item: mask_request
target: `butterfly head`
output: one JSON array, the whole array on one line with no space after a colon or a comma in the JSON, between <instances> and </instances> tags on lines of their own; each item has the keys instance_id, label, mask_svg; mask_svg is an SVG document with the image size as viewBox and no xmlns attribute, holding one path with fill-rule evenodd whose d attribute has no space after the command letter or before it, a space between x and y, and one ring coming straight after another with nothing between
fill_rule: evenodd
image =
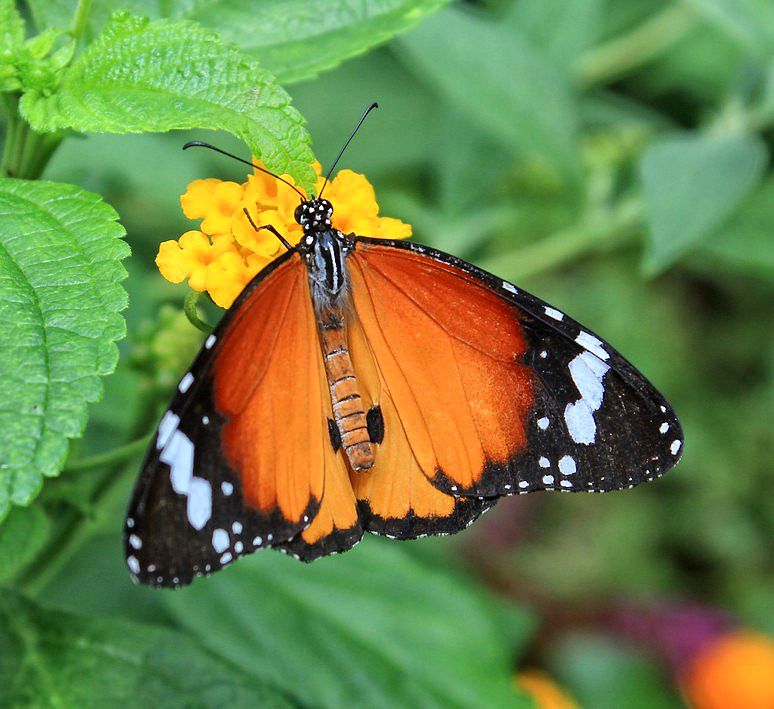
<instances>
[{"instance_id":1,"label":"butterfly head","mask_svg":"<svg viewBox=\"0 0 774 709\"><path fill-rule=\"evenodd\" d=\"M331 217L333 213L333 208L331 204L328 200L315 198L302 202L296 209L294 215L295 220L303 227L304 233L308 235L331 227Z\"/></svg>"}]
</instances>

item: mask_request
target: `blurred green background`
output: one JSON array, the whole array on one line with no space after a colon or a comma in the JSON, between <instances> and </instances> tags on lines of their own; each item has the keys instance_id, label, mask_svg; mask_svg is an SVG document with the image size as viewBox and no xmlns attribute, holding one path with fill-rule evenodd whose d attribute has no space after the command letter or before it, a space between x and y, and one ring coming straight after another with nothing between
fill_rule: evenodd
<instances>
[{"instance_id":1,"label":"blurred green background","mask_svg":"<svg viewBox=\"0 0 774 709\"><path fill-rule=\"evenodd\" d=\"M679 467L658 482L612 495L538 495L505 499L476 525L456 537L399 544L370 539L348 555L303 567L269 552L174 594L132 587L123 567L119 529L138 460L116 472L122 480L83 531L89 540L61 567L36 578L39 601L52 608L147 622L183 631L227 664L257 673L304 705L433 705L502 705L506 691L486 673L496 666L506 675L524 665L543 667L585 707L681 706L670 657L624 638L602 618L611 605L665 607L691 602L722 610L744 625L773 633L771 543L774 520L771 492L774 352L772 301L774 278L774 178L768 165L774 126L774 12L769 2L625 0L495 0L454 4L383 46L310 80L286 85L313 134L315 155L326 167L367 102L380 102L341 164L368 175L384 214L413 223L415 239L461 256L535 293L605 337L651 379L674 406L685 428L685 455ZM193 131L158 135L85 137L63 143L44 176L98 192L117 209L129 235L127 336L120 363L71 458L97 453L136 437L139 406L161 407L200 337L178 314L186 289L165 283L153 264L158 244L191 228L179 209L179 196L193 178L245 179L241 167L218 156L180 152L182 143L196 137L244 153L232 136ZM76 506L88 471L48 483L42 497L49 509ZM36 529L27 510L14 512L8 523ZM199 645L180 655L197 668ZM43 533L28 536L30 548L47 544Z\"/></svg>"}]
</instances>

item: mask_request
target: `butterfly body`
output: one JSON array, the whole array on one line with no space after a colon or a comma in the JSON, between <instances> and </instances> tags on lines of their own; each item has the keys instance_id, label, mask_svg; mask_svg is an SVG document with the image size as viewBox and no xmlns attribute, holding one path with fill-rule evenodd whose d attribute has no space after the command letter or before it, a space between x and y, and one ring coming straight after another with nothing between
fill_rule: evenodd
<instances>
[{"instance_id":1,"label":"butterfly body","mask_svg":"<svg viewBox=\"0 0 774 709\"><path fill-rule=\"evenodd\" d=\"M295 213L304 231L301 241L258 274L228 311L182 380L148 453L130 505L125 531L127 563L134 578L151 585L176 587L225 566L242 554L273 546L306 562L353 547L366 531L401 539L456 532L465 528L503 496L543 490L602 492L625 488L659 477L676 463L682 451L680 423L664 398L627 360L589 330L541 300L464 261L422 245L343 234L331 225L332 206L326 199L304 200Z\"/></svg>"},{"instance_id":2,"label":"butterfly body","mask_svg":"<svg viewBox=\"0 0 774 709\"><path fill-rule=\"evenodd\" d=\"M307 269L311 297L315 315L333 411L332 428L329 424L331 443L334 449L342 447L353 470L364 471L374 466L376 448L369 432L368 422L347 340L346 319L349 280L346 259L353 246L352 240L331 227L332 205L326 200L310 200L301 204L296 211L297 221L305 228L300 247Z\"/></svg>"}]
</instances>

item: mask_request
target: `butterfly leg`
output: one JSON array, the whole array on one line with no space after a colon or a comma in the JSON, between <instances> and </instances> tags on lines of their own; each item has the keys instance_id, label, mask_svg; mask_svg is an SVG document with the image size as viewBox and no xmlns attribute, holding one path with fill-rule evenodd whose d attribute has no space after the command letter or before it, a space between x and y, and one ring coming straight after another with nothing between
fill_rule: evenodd
<instances>
[{"instance_id":1,"label":"butterfly leg","mask_svg":"<svg viewBox=\"0 0 774 709\"><path fill-rule=\"evenodd\" d=\"M278 238L278 239L288 251L292 250L292 245L271 225L267 225L257 226L253 220L247 208L242 209L251 225L255 231L265 230L269 231Z\"/></svg>"}]
</instances>

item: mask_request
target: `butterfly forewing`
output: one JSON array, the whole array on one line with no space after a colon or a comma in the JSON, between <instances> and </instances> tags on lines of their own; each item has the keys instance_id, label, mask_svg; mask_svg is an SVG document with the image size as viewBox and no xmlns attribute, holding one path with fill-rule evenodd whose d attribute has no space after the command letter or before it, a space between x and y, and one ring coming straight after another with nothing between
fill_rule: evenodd
<instances>
[{"instance_id":1,"label":"butterfly forewing","mask_svg":"<svg viewBox=\"0 0 774 709\"><path fill-rule=\"evenodd\" d=\"M591 331L529 294L463 261L421 245L360 238L352 258L353 299L372 348L396 400L409 441L426 476L444 493L488 497L536 490L605 491L629 487L661 475L678 461L683 438L678 420L662 396L630 363Z\"/></svg>"}]
</instances>

